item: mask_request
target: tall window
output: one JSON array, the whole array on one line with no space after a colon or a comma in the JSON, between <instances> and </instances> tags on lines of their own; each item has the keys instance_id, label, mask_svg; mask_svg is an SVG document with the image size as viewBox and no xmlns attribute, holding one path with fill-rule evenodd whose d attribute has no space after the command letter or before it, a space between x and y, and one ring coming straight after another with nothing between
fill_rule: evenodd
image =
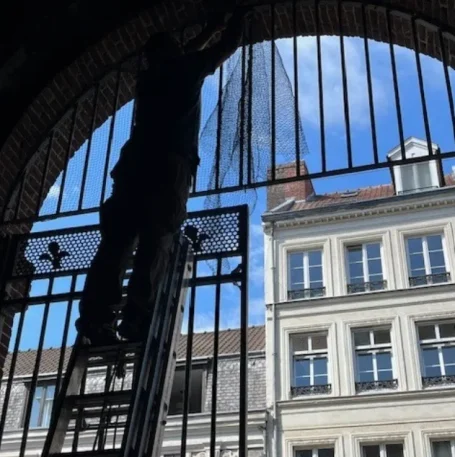
<instances>
[{"instance_id":1,"label":"tall window","mask_svg":"<svg viewBox=\"0 0 455 457\"><path fill-rule=\"evenodd\" d=\"M378 242L347 246L347 258L349 279L348 282L348 293L352 293L381 290L386 287L383 277L381 254L381 244Z\"/></svg>"},{"instance_id":2,"label":"tall window","mask_svg":"<svg viewBox=\"0 0 455 457\"><path fill-rule=\"evenodd\" d=\"M30 423L30 427L41 427L45 428L49 427L52 410L52 408L55 392L55 385L46 384L48 385L38 385L35 390L32 406L31 416Z\"/></svg>"},{"instance_id":3,"label":"tall window","mask_svg":"<svg viewBox=\"0 0 455 457\"><path fill-rule=\"evenodd\" d=\"M323 333L308 335L293 335L291 342L293 354L293 384L291 388L291 392L293 396L317 393L329 393L331 390L331 386L328 382L328 363L327 340L327 334Z\"/></svg>"},{"instance_id":4,"label":"tall window","mask_svg":"<svg viewBox=\"0 0 455 457\"><path fill-rule=\"evenodd\" d=\"M455 457L455 440L446 440L444 441L434 441L430 444L432 444L432 457Z\"/></svg>"},{"instance_id":5,"label":"tall window","mask_svg":"<svg viewBox=\"0 0 455 457\"><path fill-rule=\"evenodd\" d=\"M443 239L441 234L435 234L426 236L414 237L409 237L407 240L409 279L411 287L415 286L447 282L451 278L447 271L444 256Z\"/></svg>"},{"instance_id":6,"label":"tall window","mask_svg":"<svg viewBox=\"0 0 455 457\"><path fill-rule=\"evenodd\" d=\"M403 444L381 444L379 445L368 445L362 446L362 457L403 457Z\"/></svg>"},{"instance_id":7,"label":"tall window","mask_svg":"<svg viewBox=\"0 0 455 457\"><path fill-rule=\"evenodd\" d=\"M447 321L433 324L425 324L419 325L418 330L420 346L423 383L424 387L448 384L455 384L455 322L451 322Z\"/></svg>"},{"instance_id":8,"label":"tall window","mask_svg":"<svg viewBox=\"0 0 455 457\"><path fill-rule=\"evenodd\" d=\"M322 448L318 449L313 449L297 450L295 454L296 457L333 457L335 456L333 448Z\"/></svg>"},{"instance_id":9,"label":"tall window","mask_svg":"<svg viewBox=\"0 0 455 457\"><path fill-rule=\"evenodd\" d=\"M394 378L392 364L392 351L390 333L390 329L384 328L376 329L361 329L354 331L355 356L356 360L356 392L374 390L384 388L397 388L397 382Z\"/></svg>"},{"instance_id":10,"label":"tall window","mask_svg":"<svg viewBox=\"0 0 455 457\"><path fill-rule=\"evenodd\" d=\"M433 177L431 171L430 164L424 162L401 166L401 171L402 193L408 193L414 191L421 191L439 187L437 182L433 182Z\"/></svg>"},{"instance_id":11,"label":"tall window","mask_svg":"<svg viewBox=\"0 0 455 457\"><path fill-rule=\"evenodd\" d=\"M322 258L322 250L308 250L308 251L289 253L288 275L289 279L288 296L288 300L316 297L325 295L325 289L323 285Z\"/></svg>"}]
</instances>

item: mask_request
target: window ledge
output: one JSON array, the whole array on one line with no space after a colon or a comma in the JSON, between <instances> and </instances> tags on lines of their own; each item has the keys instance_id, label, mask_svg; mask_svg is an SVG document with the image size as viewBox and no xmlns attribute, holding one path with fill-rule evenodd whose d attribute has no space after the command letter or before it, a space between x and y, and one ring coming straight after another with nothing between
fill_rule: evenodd
<instances>
[{"instance_id":1,"label":"window ledge","mask_svg":"<svg viewBox=\"0 0 455 457\"><path fill-rule=\"evenodd\" d=\"M299 398L303 398L309 396L317 395L332 394L332 384L327 384L325 385L308 386L296 387L291 387L291 393L290 395L292 399Z\"/></svg>"},{"instance_id":2,"label":"window ledge","mask_svg":"<svg viewBox=\"0 0 455 457\"><path fill-rule=\"evenodd\" d=\"M361 382L356 382L355 385L356 394L360 394L377 393L382 391L386 391L388 392L393 391L398 389L398 379L393 379L391 380L383 381Z\"/></svg>"},{"instance_id":3,"label":"window ledge","mask_svg":"<svg viewBox=\"0 0 455 457\"><path fill-rule=\"evenodd\" d=\"M424 389L439 388L455 388L455 375L450 375L446 376L426 377L422 377L422 386Z\"/></svg>"}]
</instances>

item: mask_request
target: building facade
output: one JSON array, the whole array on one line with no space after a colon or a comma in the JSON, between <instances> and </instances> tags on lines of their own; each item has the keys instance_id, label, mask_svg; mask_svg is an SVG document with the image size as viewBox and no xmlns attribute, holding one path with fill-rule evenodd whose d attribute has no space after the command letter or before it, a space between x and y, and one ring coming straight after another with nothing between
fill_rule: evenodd
<instances>
[{"instance_id":1,"label":"building facade","mask_svg":"<svg viewBox=\"0 0 455 457\"><path fill-rule=\"evenodd\" d=\"M220 331L219 343L217 406L216 451L218 457L235 457L238 453L240 370L240 345L239 330ZM194 333L190 391L190 406L186 447L187 457L204 457L209 455L211 435L211 424L213 356L213 333ZM265 347L264 326L249 328L249 357L248 374L249 378L248 453L250 457L264 457L265 405L266 392L265 381ZM42 353L38 383L33 402L25 456L40 456L48 428L54 397L60 349L47 349ZM14 457L19 455L23 433L23 424L29 389L36 360L36 351L18 352L12 392L8 405L5 430L1 442L0 457ZM180 337L177 354L178 360L172 391L162 450L163 456L181 455L184 386L185 376L186 334ZM85 393L103 392L106 378L106 370L92 370L88 373ZM88 432L81 433L79 440L79 449L91 449L95 433ZM3 402L11 357L7 357L6 372L0 393L0 411ZM122 390L131 388L131 373L127 373L125 380L116 380ZM116 447L121 444L121 430L114 439ZM66 351L66 364L71 351ZM72 450L67 447L64 452Z\"/></svg>"},{"instance_id":2,"label":"building facade","mask_svg":"<svg viewBox=\"0 0 455 457\"><path fill-rule=\"evenodd\" d=\"M437 160L405 166L393 166L393 161L401 159L401 149L390 151L391 184L334 194L316 195L310 181L278 187L268 194L268 210L263 216L265 236L265 274L267 381L267 403L271 418L268 429L268 446L273 457L455 457L455 289L454 285L455 251L455 180L452 174L444 175ZM427 155L426 143L410 137L405 143L406 157Z\"/></svg>"}]
</instances>

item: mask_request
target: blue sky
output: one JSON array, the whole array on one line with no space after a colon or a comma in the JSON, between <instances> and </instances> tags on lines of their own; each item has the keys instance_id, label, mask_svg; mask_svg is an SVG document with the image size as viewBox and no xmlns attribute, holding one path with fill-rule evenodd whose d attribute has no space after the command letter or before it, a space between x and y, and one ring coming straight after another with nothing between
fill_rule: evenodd
<instances>
[{"instance_id":1,"label":"blue sky","mask_svg":"<svg viewBox=\"0 0 455 457\"><path fill-rule=\"evenodd\" d=\"M339 37L322 37L322 46L326 145L328 169L346 167L346 139L340 59ZM372 162L372 147L363 40L356 38L346 38L345 43L353 156L355 165ZM305 159L311 173L321 170L316 49L316 39L311 37L298 39L299 79L299 105L302 124L309 150ZM389 51L389 45L370 41L370 50L378 144L380 157L383 161L387 152L399 143ZM443 152L455 150L454 138L442 65L439 61L421 55L432 141L439 144ZM405 137L414 136L425 139L425 135L414 52L395 46ZM265 209L265 190L260 188L257 192L257 203L250 220L250 270L249 293L250 324L256 325L264 323L263 278L263 242L260 217ZM83 203L83 208L97 207L101 194L101 179L106 153L111 118L94 133ZM378 171L317 180L313 183L317 193L322 193L390 182L389 171ZM63 197L62 211L75 210L81 190L80 184L87 147L86 142L70 161ZM209 331L213 329L214 304L214 288L202 288L198 293L196 311L196 331ZM132 111L130 102L118 111L115 125L109 167L115 164L122 146L128 137ZM239 326L239 293L235 286L227 285L222 288L222 328L234 328ZM24 350L37 346L44 306L38 305L28 309L20 347ZM45 347L60 347L63 322L68 303L52 304L45 340ZM98 222L97 213L36 223L32 231L42 231L70 226L94 224ZM218 74L206 79L203 94L203 126L217 102ZM293 55L292 40L279 40L277 44L293 86ZM55 211L61 188L61 175L52 187L41 210L41 215L51 214ZM41 282L34 282L31 294L41 295L47 286ZM189 204L189 211L203 209L203 199L193 199ZM62 280L54 288L54 292L63 291L69 287L68 281ZM445 160L444 167L448 172L455 161ZM72 323L76 318L78 313L76 302L73 306ZM453 88L455 85L455 75L451 69L450 74ZM238 202L235 197L226 197L225 202ZM111 183L109 179L106 189L109 195ZM76 334L72 329L69 344ZM83 284L82 276L78 281L79 289Z\"/></svg>"}]
</instances>

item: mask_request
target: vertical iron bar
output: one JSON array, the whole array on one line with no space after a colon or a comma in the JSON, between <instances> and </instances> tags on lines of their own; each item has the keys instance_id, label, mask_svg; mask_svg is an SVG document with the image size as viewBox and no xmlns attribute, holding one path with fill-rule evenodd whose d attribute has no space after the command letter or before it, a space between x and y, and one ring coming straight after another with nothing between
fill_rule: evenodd
<instances>
[{"instance_id":1,"label":"vertical iron bar","mask_svg":"<svg viewBox=\"0 0 455 457\"><path fill-rule=\"evenodd\" d=\"M275 3L271 3L270 7L271 9L271 178L272 182L275 181L276 176L276 68L275 55L276 51L275 46Z\"/></svg>"},{"instance_id":2,"label":"vertical iron bar","mask_svg":"<svg viewBox=\"0 0 455 457\"><path fill-rule=\"evenodd\" d=\"M104 201L106 193L107 184L107 180L112 149L112 145L113 139L119 100L121 80L121 66L117 72L117 78L116 82L114 99L113 108L113 112L109 132L107 148L102 181L102 188L100 202L100 207Z\"/></svg>"},{"instance_id":3,"label":"vertical iron bar","mask_svg":"<svg viewBox=\"0 0 455 457\"><path fill-rule=\"evenodd\" d=\"M245 205L240 213L241 224L240 225L240 236L241 240L240 244L243 245L243 249L242 268L241 273L242 277L240 297L240 373L239 418L239 457L247 457L248 453L248 435L247 431L248 425L248 268L248 253L249 249L248 244L249 237L248 230L248 207Z\"/></svg>"},{"instance_id":4,"label":"vertical iron bar","mask_svg":"<svg viewBox=\"0 0 455 457\"><path fill-rule=\"evenodd\" d=\"M316 29L317 51L318 75L319 106L320 120L320 130L321 152L322 171L324 174L327 170L326 151L325 131L324 110L323 78L322 58L321 41L320 21L319 8L319 0L315 0L315 15Z\"/></svg>"},{"instance_id":5,"label":"vertical iron bar","mask_svg":"<svg viewBox=\"0 0 455 457\"><path fill-rule=\"evenodd\" d=\"M367 27L366 8L364 3L362 3L362 18L364 37L364 43L365 57L367 78L368 94L369 100L370 118L372 138L374 161L375 164L378 164L379 160L375 119L374 101L373 92L372 82L371 67L369 50L368 37Z\"/></svg>"},{"instance_id":6,"label":"vertical iron bar","mask_svg":"<svg viewBox=\"0 0 455 457\"><path fill-rule=\"evenodd\" d=\"M249 40L248 53L249 51L248 60L248 114L247 139L248 143L247 148L247 182L249 186L252 181L252 153L253 155L252 147L253 113L252 109L253 105L253 40L252 36L253 26L253 22L254 21L250 20L249 25Z\"/></svg>"},{"instance_id":7,"label":"vertical iron bar","mask_svg":"<svg viewBox=\"0 0 455 457\"><path fill-rule=\"evenodd\" d=\"M424 123L427 143L428 150L428 154L431 155L433 154L432 142L431 137L431 132L429 122L423 79L420 57L420 46L418 40L415 18L412 18L411 20L415 54L420 93Z\"/></svg>"},{"instance_id":8,"label":"vertical iron bar","mask_svg":"<svg viewBox=\"0 0 455 457\"><path fill-rule=\"evenodd\" d=\"M240 146L239 169L239 186L243 186L243 177L244 155L245 137L244 139L245 127L245 86L246 82L245 78L246 68L246 56L245 33L243 33L242 50L241 75L242 80L241 84L240 117Z\"/></svg>"},{"instance_id":9,"label":"vertical iron bar","mask_svg":"<svg viewBox=\"0 0 455 457\"><path fill-rule=\"evenodd\" d=\"M452 90L447 61L447 57L442 30L439 30L439 39L441 51L442 61L447 91L449 104L450 113L452 120L452 125L454 138L455 140L455 108Z\"/></svg>"},{"instance_id":10,"label":"vertical iron bar","mask_svg":"<svg viewBox=\"0 0 455 457\"><path fill-rule=\"evenodd\" d=\"M137 85L141 74L142 68L142 53L139 53L138 57L137 66L136 82L135 93L135 97L133 101L132 114L130 129L130 136L132 135L134 128L135 124L135 120L137 108L137 100L136 102L137 94Z\"/></svg>"},{"instance_id":11,"label":"vertical iron bar","mask_svg":"<svg viewBox=\"0 0 455 457\"><path fill-rule=\"evenodd\" d=\"M52 130L49 136L49 143L47 149L44 165L43 173L39 191L36 209L36 214L40 214L39 213L41 207L41 204L44 198L44 194L50 161L50 157L52 150L54 134L54 130Z\"/></svg>"},{"instance_id":12,"label":"vertical iron bar","mask_svg":"<svg viewBox=\"0 0 455 457\"><path fill-rule=\"evenodd\" d=\"M68 139L68 145L63 169L61 185L60 186L60 191L57 204L56 214L60 214L62 205L65 185L66 184L67 170L70 158L72 145L73 143L76 123L78 110L79 106L77 103L74 108L71 123L70 131Z\"/></svg>"},{"instance_id":13,"label":"vertical iron bar","mask_svg":"<svg viewBox=\"0 0 455 457\"><path fill-rule=\"evenodd\" d=\"M17 362L17 357L19 352L20 342L22 336L23 326L25 318L26 308L26 304L24 303L20 312L20 316L18 326L15 342L8 374L8 379L3 400L2 409L2 413L0 421L0 437L2 437L4 432L8 410L9 402L13 384L16 364ZM28 281L28 286L30 285L30 281Z\"/></svg>"},{"instance_id":14,"label":"vertical iron bar","mask_svg":"<svg viewBox=\"0 0 455 457\"><path fill-rule=\"evenodd\" d=\"M220 186L220 171L221 149L222 120L223 98L223 65L221 65L219 69L219 77L218 100L217 123L217 137L216 148L215 155L216 153L215 162L215 190L218 190Z\"/></svg>"},{"instance_id":15,"label":"vertical iron bar","mask_svg":"<svg viewBox=\"0 0 455 457\"><path fill-rule=\"evenodd\" d=\"M401 107L399 91L395 57L392 32L391 19L390 10L387 8L386 13L387 29L388 33L391 62L393 79L395 100L396 107L399 136L401 152L401 159L403 160L406 158L405 153L404 136L401 111Z\"/></svg>"},{"instance_id":16,"label":"vertical iron bar","mask_svg":"<svg viewBox=\"0 0 455 457\"><path fill-rule=\"evenodd\" d=\"M20 184L20 188L19 189L14 213L13 220L17 220L19 217L19 212L25 185L25 183L27 175L27 169L25 169L23 173L23 176Z\"/></svg>"},{"instance_id":17,"label":"vertical iron bar","mask_svg":"<svg viewBox=\"0 0 455 457\"><path fill-rule=\"evenodd\" d=\"M340 41L340 49L341 61L342 75L343 95L344 113L345 119L346 137L347 143L348 163L348 167L350 170L353 166L352 149L350 126L349 101L347 78L346 63L345 58L344 35L342 19L343 15L342 4L342 0L338 0L338 17L339 21Z\"/></svg>"},{"instance_id":18,"label":"vertical iron bar","mask_svg":"<svg viewBox=\"0 0 455 457\"><path fill-rule=\"evenodd\" d=\"M81 182L81 188L78 205L78 210L82 209L83 200L84 196L86 180L87 180L88 167L90 156L92 143L92 139L96 124L97 111L98 101L100 89L100 83L98 83L95 88L94 101L91 123L88 139L86 155L84 162L83 174Z\"/></svg>"},{"instance_id":19,"label":"vertical iron bar","mask_svg":"<svg viewBox=\"0 0 455 457\"><path fill-rule=\"evenodd\" d=\"M212 394L211 416L210 439L210 457L215 457L216 451L216 437L217 403L217 393L218 371L219 335L220 320L221 296L221 288L220 279L221 275L222 259L218 257L217 262L217 273L216 271L217 278L215 294L214 339L214 351L212 365Z\"/></svg>"},{"instance_id":20,"label":"vertical iron bar","mask_svg":"<svg viewBox=\"0 0 455 457\"><path fill-rule=\"evenodd\" d=\"M43 347L50 307L50 301L48 300L45 304L42 322L35 363L29 390L23 426L23 432L19 455L20 457L24 457L26 449L32 409L34 397L37 385ZM49 281L47 296L51 296L54 279L51 277Z\"/></svg>"},{"instance_id":21,"label":"vertical iron bar","mask_svg":"<svg viewBox=\"0 0 455 457\"><path fill-rule=\"evenodd\" d=\"M79 437L81 427L83 418L82 419L83 407L79 407L77 411L77 415L75 423L75 429L73 437L72 448L72 452L77 452L78 447ZM82 378L80 391L80 395L83 395L85 392L87 374L87 370L85 370L83 375Z\"/></svg>"},{"instance_id":22,"label":"vertical iron bar","mask_svg":"<svg viewBox=\"0 0 455 457\"><path fill-rule=\"evenodd\" d=\"M197 261L193 260L192 276L190 300L188 319L188 329L187 340L186 355L185 378L183 412L182 426L181 447L181 457L186 457L188 426L188 421L190 402L190 394L192 363L193 337L194 333L194 320L196 296L196 289L195 280L197 276Z\"/></svg>"},{"instance_id":23,"label":"vertical iron bar","mask_svg":"<svg viewBox=\"0 0 455 457\"><path fill-rule=\"evenodd\" d=\"M295 144L296 166L296 176L300 176L301 172L300 167L300 130L299 113L298 72L298 56L297 33L297 0L293 0L293 48L294 82L294 114L295 136Z\"/></svg>"}]
</instances>

